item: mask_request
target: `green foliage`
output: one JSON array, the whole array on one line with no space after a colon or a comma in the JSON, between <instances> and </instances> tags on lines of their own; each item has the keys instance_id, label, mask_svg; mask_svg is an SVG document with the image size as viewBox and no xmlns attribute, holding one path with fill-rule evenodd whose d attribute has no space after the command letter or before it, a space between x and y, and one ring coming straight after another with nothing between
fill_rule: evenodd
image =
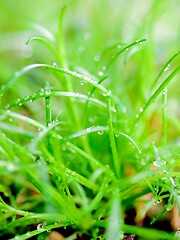
<instances>
[{"instance_id":1,"label":"green foliage","mask_svg":"<svg viewBox=\"0 0 180 240\"><path fill-rule=\"evenodd\" d=\"M171 43L166 39L161 40L160 36L155 32L155 26L167 20L156 21L161 11L174 10L176 3L171 4L167 1L147 1L146 15L141 12L140 19L141 24L136 23L134 28L126 34L125 30L132 21L129 12L137 11L137 6L129 1L120 1L124 13L118 14L119 2L101 1L97 5L96 1L88 2L89 12L80 5L80 1L76 3L69 1L67 7L62 7L58 23L58 32L53 34L45 28L34 24L30 25L32 30L37 34L26 39L27 49L35 49L33 55L17 61L15 74L7 81L3 79L0 94L1 101L0 118L0 175L1 179L0 190L0 236L10 239L28 239L36 235L40 239L46 239L51 230L70 227L78 235L84 234L90 239L123 239L124 234L135 234L141 239L168 239L173 239L173 233L126 224L127 211L132 207L136 208L137 218L142 219L153 206L163 202L163 207L151 220L151 226L177 205L180 214L179 189L180 178L179 167L179 113L174 106L178 105L179 50L177 40ZM5 54L4 67L1 71L1 76L13 71L6 65L10 58ZM150 193L150 199L144 201L142 197ZM143 210L137 207L143 200L144 204ZM10 8L9 4L4 3L3 8ZM85 20L91 22L91 27L87 25ZM37 4L33 0L32 9ZM55 6L61 7L54 0ZM107 13L113 15L109 19ZM13 55L14 63L17 55ZM82 14L79 20L78 12ZM73 22L73 10L75 19ZM162 58L158 55L162 52Z\"/></svg>"}]
</instances>

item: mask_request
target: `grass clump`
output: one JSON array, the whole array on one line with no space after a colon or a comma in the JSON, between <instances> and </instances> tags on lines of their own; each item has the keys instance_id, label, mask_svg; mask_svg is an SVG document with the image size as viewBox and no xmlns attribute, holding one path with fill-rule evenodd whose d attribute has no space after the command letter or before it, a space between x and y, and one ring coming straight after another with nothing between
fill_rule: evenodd
<instances>
[{"instance_id":1,"label":"grass clump","mask_svg":"<svg viewBox=\"0 0 180 240\"><path fill-rule=\"evenodd\" d=\"M126 44L118 41L106 43L93 60L85 41L83 46L76 52L79 40L70 38L74 47L66 48L63 24L65 10L65 6L60 13L57 37L43 28L32 25L39 30L39 36L34 36L28 40L26 44L40 44L44 45L40 50L44 51L45 46L48 50L52 60L45 59L40 63L29 64L14 74L12 78L1 87L0 155L1 161L0 174L2 180L0 186L0 233L3 238L14 239L48 239L53 231L59 232L69 239L135 239L175 239L172 222L171 229L160 228L158 224L162 218L170 224L174 208L179 215L180 210L179 195L179 145L178 132L180 128L177 113L169 117L168 93L171 89L171 83L176 82L180 69L178 63L179 51L164 61L156 76L150 78L153 74L154 69L146 69L152 64L149 49L151 44L149 39L134 39ZM150 81L146 82L145 75L140 70L144 71ZM86 33L86 40L92 37ZM37 58L41 59L40 53Z\"/></svg>"}]
</instances>

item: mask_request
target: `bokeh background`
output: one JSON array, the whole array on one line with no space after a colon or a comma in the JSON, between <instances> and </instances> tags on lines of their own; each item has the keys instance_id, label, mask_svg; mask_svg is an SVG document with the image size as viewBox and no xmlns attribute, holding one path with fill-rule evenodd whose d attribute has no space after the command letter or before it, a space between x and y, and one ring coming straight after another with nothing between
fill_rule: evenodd
<instances>
[{"instance_id":1,"label":"bokeh background","mask_svg":"<svg viewBox=\"0 0 180 240\"><path fill-rule=\"evenodd\" d=\"M27 46L25 41L34 36L39 36L38 26L42 26L48 29L56 38L58 30L58 20L60 12L63 6L67 5L64 21L64 34L67 51L67 56L69 68L78 70L85 69L92 74L97 76L104 64L99 64L99 57L102 52L110 46L117 43L117 48L124 44L128 44L138 39L146 38L146 41L140 52L136 47L118 59L110 70L111 79L105 83L116 94L125 101L129 109L132 109L133 115L142 105L149 96L149 90L153 82L160 70L170 57L179 51L180 35L180 27L179 0L175 0L171 1L167 0L126 0L128 1L120 0L89 0L85 1L81 0L69 0L65 1L55 0L48 1L42 0L10 0L1 0L0 7L0 85L6 83L13 73L28 64L41 62L43 63L52 64L55 60L51 53L42 45L36 42ZM180 90L178 80L176 76L176 80L172 82L168 88L168 96L169 112L170 116L179 116L179 98ZM37 71L32 84L32 78L23 85L21 80L17 85L11 97L15 99L23 95L19 93L29 94L34 90L39 89L42 81L37 79L39 75ZM177 58L170 67L166 74L168 75L174 68L178 64L179 58ZM104 61L110 58L112 54L107 53ZM49 81L47 76L40 76L46 80ZM169 133L174 137L176 131ZM136 98L136 94L142 97ZM38 85L37 89L34 84Z\"/></svg>"}]
</instances>

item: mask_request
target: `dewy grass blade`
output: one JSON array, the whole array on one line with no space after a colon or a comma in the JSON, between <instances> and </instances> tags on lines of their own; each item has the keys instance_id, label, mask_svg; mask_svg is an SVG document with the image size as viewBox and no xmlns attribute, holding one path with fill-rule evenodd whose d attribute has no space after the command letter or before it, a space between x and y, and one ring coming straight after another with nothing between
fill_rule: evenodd
<instances>
[{"instance_id":1,"label":"dewy grass blade","mask_svg":"<svg viewBox=\"0 0 180 240\"><path fill-rule=\"evenodd\" d=\"M83 100L85 103L87 100L96 104L104 108L106 108L106 104L99 100L94 98L89 98L85 95L80 93L69 92L65 92L56 90L53 90L49 89L48 91L44 89L42 89L36 93L31 94L33 95L26 96L17 100L15 103L11 104L7 104L5 107L6 110L8 110L19 105L22 105L26 103L35 101L37 99L52 97L58 97L56 96L63 97L70 97L79 99L81 101Z\"/></svg>"},{"instance_id":2,"label":"dewy grass blade","mask_svg":"<svg viewBox=\"0 0 180 240\"><path fill-rule=\"evenodd\" d=\"M121 135L125 137L129 140L130 140L130 141L138 151L139 155L140 154L142 153L140 149L134 140L128 135L124 133L120 132L116 132L115 135L117 138L120 134Z\"/></svg>"},{"instance_id":3,"label":"dewy grass blade","mask_svg":"<svg viewBox=\"0 0 180 240\"><path fill-rule=\"evenodd\" d=\"M131 130L132 131L134 127L137 123L146 110L156 99L163 90L170 82L178 73L180 70L180 66L176 68L163 82L158 88L152 95L149 99L145 104L143 108L142 106L140 113L136 116L136 119Z\"/></svg>"},{"instance_id":4,"label":"dewy grass blade","mask_svg":"<svg viewBox=\"0 0 180 240\"><path fill-rule=\"evenodd\" d=\"M158 82L163 73L167 71L169 69L171 62L180 54L180 50L179 52L175 53L166 63L161 70L155 79L151 87L152 90Z\"/></svg>"},{"instance_id":5,"label":"dewy grass blade","mask_svg":"<svg viewBox=\"0 0 180 240\"><path fill-rule=\"evenodd\" d=\"M167 142L167 88L165 88L162 93L162 142L163 146L166 146Z\"/></svg>"},{"instance_id":6,"label":"dewy grass blade","mask_svg":"<svg viewBox=\"0 0 180 240\"><path fill-rule=\"evenodd\" d=\"M141 44L147 40L145 39L139 39L134 42L128 45L127 45L124 47L118 52L114 55L112 57L110 61L107 65L106 69L110 69L109 68L116 59L120 54L126 51L128 51L128 49L139 44Z\"/></svg>"},{"instance_id":7,"label":"dewy grass blade","mask_svg":"<svg viewBox=\"0 0 180 240\"><path fill-rule=\"evenodd\" d=\"M108 112L109 116L108 125L110 144L111 149L113 158L113 162L114 172L117 178L120 178L121 176L121 164L119 159L118 154L117 148L114 135L113 125L112 120L111 103L111 96L108 96L107 100L107 104Z\"/></svg>"},{"instance_id":8,"label":"dewy grass blade","mask_svg":"<svg viewBox=\"0 0 180 240\"><path fill-rule=\"evenodd\" d=\"M25 67L21 70L15 73L15 75L3 86L2 87L0 91L0 97L2 97L5 92L12 87L19 78L29 71L36 68L40 68L49 70L49 71L62 73L68 75L90 83L91 84L96 88L100 90L105 94L108 94L108 90L101 85L99 83L92 79L79 73L69 70L45 64L32 64Z\"/></svg>"},{"instance_id":9,"label":"dewy grass blade","mask_svg":"<svg viewBox=\"0 0 180 240\"><path fill-rule=\"evenodd\" d=\"M34 41L37 41L43 44L52 52L56 59L60 58L59 57L59 55L58 55L56 50L54 46L47 40L41 37L33 37L29 39L26 43L27 45Z\"/></svg>"},{"instance_id":10,"label":"dewy grass blade","mask_svg":"<svg viewBox=\"0 0 180 240\"><path fill-rule=\"evenodd\" d=\"M116 189L114 196L112 200L112 205L110 214L108 222L107 233L107 235L106 240L118 239L122 239L123 235L122 227L123 221L121 205L118 194L118 190Z\"/></svg>"},{"instance_id":11,"label":"dewy grass blade","mask_svg":"<svg viewBox=\"0 0 180 240\"><path fill-rule=\"evenodd\" d=\"M63 136L63 141L66 141L76 138L92 133L102 131L107 131L108 129L107 127L103 126L92 126L94 127L90 127L86 129L82 130L79 131L69 135L66 135L64 138Z\"/></svg>"}]
</instances>

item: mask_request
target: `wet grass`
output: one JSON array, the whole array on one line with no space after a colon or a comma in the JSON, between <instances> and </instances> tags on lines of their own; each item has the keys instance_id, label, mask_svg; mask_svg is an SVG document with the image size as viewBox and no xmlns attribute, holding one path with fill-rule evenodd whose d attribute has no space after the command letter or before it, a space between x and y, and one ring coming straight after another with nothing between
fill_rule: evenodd
<instances>
[{"instance_id":1,"label":"wet grass","mask_svg":"<svg viewBox=\"0 0 180 240\"><path fill-rule=\"evenodd\" d=\"M35 49L33 55L25 60L23 67L19 67L10 79L2 83L0 94L1 99L0 120L0 174L1 178L0 189L0 234L2 238L15 239L46 239L52 230L64 232L68 239L104 239L124 239L130 233L138 239L174 239L178 230L172 223L172 211L176 208L180 212L179 194L180 190L179 185L180 179L179 166L179 120L178 103L179 51L177 41L172 50L172 44L166 45L167 40L163 40L164 48L159 46L161 38L153 32L156 25L157 13L166 12L168 8L175 9L165 0L163 4L155 2L146 9L147 16L141 15L141 21L145 23L136 27L136 32L130 37L126 37L122 30L126 20L121 23L121 30L117 31L119 20L113 4L108 2L101 8L95 4L88 7L93 10L92 15L86 15L93 27L85 31L75 14L77 23L72 21L71 12L75 6L62 7L60 14L56 33L52 33L44 27L35 24L31 25L31 31L37 33L26 40L27 48ZM90 18L98 14L105 13L109 7L113 7L114 15L106 22L112 34L108 34L103 21ZM158 223L164 216L171 226L168 232L166 227L158 228ZM127 3L123 5L125 11L127 6L132 10L137 8ZM149 226L145 224L145 217L149 215ZM159 57L158 52L162 50L163 58ZM131 208L137 213L131 216ZM125 12L119 19L126 18ZM160 209L154 213L154 206ZM111 26L112 21L117 24ZM130 216L131 221L127 220Z\"/></svg>"}]
</instances>

